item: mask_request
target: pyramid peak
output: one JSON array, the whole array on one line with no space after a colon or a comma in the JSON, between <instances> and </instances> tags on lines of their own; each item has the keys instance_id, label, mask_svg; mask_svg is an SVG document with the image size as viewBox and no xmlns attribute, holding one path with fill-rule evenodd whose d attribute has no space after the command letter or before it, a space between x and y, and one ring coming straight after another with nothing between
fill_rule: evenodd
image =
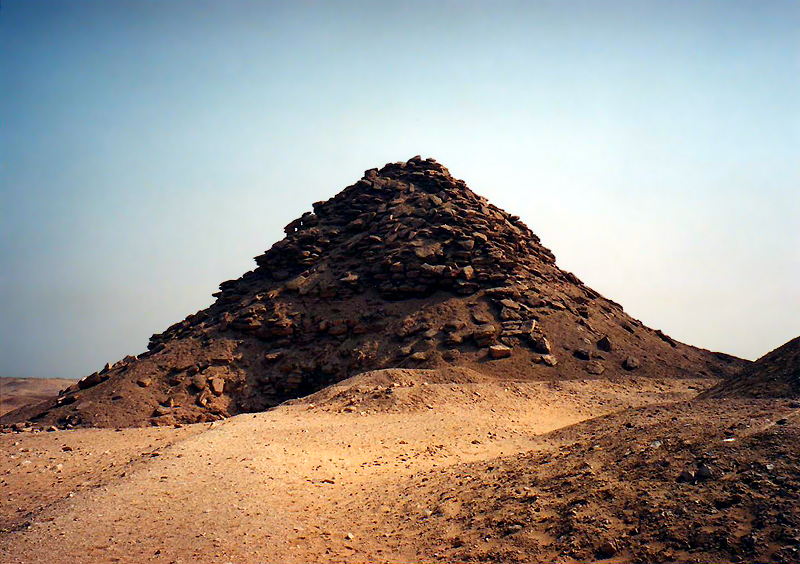
<instances>
[{"instance_id":1,"label":"pyramid peak","mask_svg":"<svg viewBox=\"0 0 800 564\"><path fill-rule=\"evenodd\" d=\"M411 183L427 176L454 180L448 169L432 158L423 159L418 155L406 161L400 161L386 164L381 169L375 168L366 170L362 179L366 181L373 180L376 178L386 178L398 180L404 180ZM459 185L465 188L466 184L462 182Z\"/></svg>"},{"instance_id":2,"label":"pyramid peak","mask_svg":"<svg viewBox=\"0 0 800 564\"><path fill-rule=\"evenodd\" d=\"M423 295L444 286L455 285L461 293L469 293L517 274L525 278L524 269L529 267L540 273L544 265L552 265L556 257L541 245L538 238L519 218L508 214L471 191L464 181L453 178L447 169L434 160L417 156L405 162L391 163L379 169L368 169L360 180L330 199L313 204L313 210L285 226L287 237L257 259L261 275L280 279L297 275L310 275L345 246L344 255L355 249L363 250L368 263L359 265L365 272L364 278L386 295L406 294ZM421 267L423 274L413 285L382 272L399 261L408 264L413 279ZM448 274L433 282L425 273L442 270Z\"/></svg>"}]
</instances>

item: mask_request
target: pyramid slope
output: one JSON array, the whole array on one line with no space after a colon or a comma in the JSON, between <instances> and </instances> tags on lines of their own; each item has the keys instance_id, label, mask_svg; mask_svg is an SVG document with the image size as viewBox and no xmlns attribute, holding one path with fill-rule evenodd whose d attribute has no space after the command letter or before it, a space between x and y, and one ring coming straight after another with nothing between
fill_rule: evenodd
<instances>
[{"instance_id":1,"label":"pyramid slope","mask_svg":"<svg viewBox=\"0 0 800 564\"><path fill-rule=\"evenodd\" d=\"M800 398L800 337L796 337L778 348L765 355L734 377L717 385L700 396L702 398L732 398L737 397L760 398Z\"/></svg>"},{"instance_id":2,"label":"pyramid slope","mask_svg":"<svg viewBox=\"0 0 800 564\"><path fill-rule=\"evenodd\" d=\"M494 378L516 380L550 380L607 377L632 373L655 377L729 377L747 362L684 345L628 316L619 304L607 299L555 265L555 256L521 220L493 206L433 160L417 158L367 171L362 179L285 227L286 237L256 259L257 268L238 279L222 282L214 304L152 337L147 353L125 359L89 376L53 400L6 415L3 424L33 419L37 424L117 426L194 422L263 410L289 399L305 395L364 371L388 368L434 368L460 365Z\"/></svg>"}]
</instances>

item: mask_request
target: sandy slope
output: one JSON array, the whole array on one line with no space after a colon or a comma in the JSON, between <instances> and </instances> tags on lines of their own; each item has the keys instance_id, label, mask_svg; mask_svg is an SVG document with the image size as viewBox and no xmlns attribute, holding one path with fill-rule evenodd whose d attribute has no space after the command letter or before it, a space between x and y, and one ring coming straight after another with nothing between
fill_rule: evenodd
<instances>
[{"instance_id":1,"label":"sandy slope","mask_svg":"<svg viewBox=\"0 0 800 564\"><path fill-rule=\"evenodd\" d=\"M800 398L800 337L796 337L783 345L766 354L755 362L747 366L727 381L722 382L713 388L704 392L704 397L713 398L747 397L754 398Z\"/></svg>"},{"instance_id":2,"label":"sandy slope","mask_svg":"<svg viewBox=\"0 0 800 564\"><path fill-rule=\"evenodd\" d=\"M395 525L399 534L418 539L419 561L564 562L593 562L597 560L644 563L800 562L800 405L790 400L722 400L681 402L628 409L539 436L530 452L441 468L399 482L390 497L407 500ZM681 480L682 473L699 475L701 467L706 473L700 478Z\"/></svg>"},{"instance_id":3,"label":"sandy slope","mask_svg":"<svg viewBox=\"0 0 800 564\"><path fill-rule=\"evenodd\" d=\"M469 373L456 382L435 383L432 373L404 371L394 374L367 374L352 379L332 393L256 415L242 415L220 422L170 429L82 430L2 435L2 562L208 562L413 561L435 559L434 541L422 535L437 493L407 486L427 472L555 447L538 439L543 434L583 420L634 406L691 397L712 381L627 379L614 382L593 381L553 383L471 382Z\"/></svg>"}]
</instances>

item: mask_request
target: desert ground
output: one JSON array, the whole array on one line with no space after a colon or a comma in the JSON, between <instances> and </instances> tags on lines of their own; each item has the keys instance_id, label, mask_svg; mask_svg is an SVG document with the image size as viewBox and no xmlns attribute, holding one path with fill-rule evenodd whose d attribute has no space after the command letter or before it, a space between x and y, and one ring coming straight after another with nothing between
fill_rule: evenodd
<instances>
[{"instance_id":1,"label":"desert ground","mask_svg":"<svg viewBox=\"0 0 800 564\"><path fill-rule=\"evenodd\" d=\"M37 403L55 396L62 390L76 383L76 380L49 378L22 378L0 377L0 416L26 405Z\"/></svg>"},{"instance_id":2,"label":"desert ground","mask_svg":"<svg viewBox=\"0 0 800 564\"><path fill-rule=\"evenodd\" d=\"M552 382L485 381L466 370L385 370L359 375L313 395L259 414L244 414L221 421L174 427L66 430L2 434L2 562L443 562L476 561L509 562L798 561L800 464L796 446L800 433L800 405L790 400L690 400L717 382L713 379L677 380L638 378ZM703 465L710 475L692 479Z\"/></svg>"}]
</instances>

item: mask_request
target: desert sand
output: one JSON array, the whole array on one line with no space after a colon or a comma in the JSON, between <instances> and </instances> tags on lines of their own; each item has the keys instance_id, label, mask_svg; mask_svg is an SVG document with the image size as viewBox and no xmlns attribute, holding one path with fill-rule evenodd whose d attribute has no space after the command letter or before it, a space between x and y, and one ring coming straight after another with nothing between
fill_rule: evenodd
<instances>
[{"instance_id":1,"label":"desert sand","mask_svg":"<svg viewBox=\"0 0 800 564\"><path fill-rule=\"evenodd\" d=\"M40 402L51 398L70 386L75 384L76 380L48 378L22 378L0 377L0 416L17 409L22 406Z\"/></svg>"},{"instance_id":2,"label":"desert sand","mask_svg":"<svg viewBox=\"0 0 800 564\"><path fill-rule=\"evenodd\" d=\"M716 381L631 378L612 381L492 382L465 371L386 370L357 376L319 393L263 413L241 415L213 423L133 429L84 429L2 434L2 562L368 562L485 561L584 562L604 559L602 550L614 547L612 561L700 561L745 553L754 534L753 554L765 556L796 549L792 539L775 533L797 523L796 508L765 501L763 484L756 500L749 497L741 472L756 470L762 480L779 480L796 500L798 480L797 448L787 457L764 453L763 436L786 447L797 442L800 414L787 400L766 400L754 408L729 399L686 403ZM714 473L707 483L678 484L682 470L693 470L702 458ZM673 540L678 528L664 529L675 519L697 525L699 537ZM780 515L757 530L751 504ZM664 514L651 524L639 514L661 508ZM727 539L724 549L706 539L721 535ZM757 536L765 527L772 536L762 542ZM689 521L676 517L687 510L693 515Z\"/></svg>"}]
</instances>

